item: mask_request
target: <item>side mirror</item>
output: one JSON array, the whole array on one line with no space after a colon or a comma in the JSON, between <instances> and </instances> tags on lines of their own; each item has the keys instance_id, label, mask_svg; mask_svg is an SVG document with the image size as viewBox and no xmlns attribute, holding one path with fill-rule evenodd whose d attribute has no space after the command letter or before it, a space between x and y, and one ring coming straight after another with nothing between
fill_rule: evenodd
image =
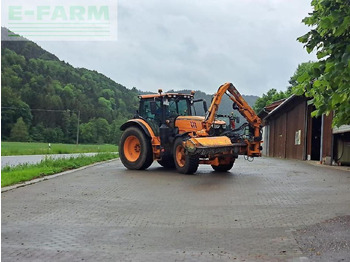
<instances>
[{"instance_id":1,"label":"side mirror","mask_svg":"<svg viewBox=\"0 0 350 262\"><path fill-rule=\"evenodd\" d=\"M232 106L233 111L234 110L238 110L239 109L236 103L233 103Z\"/></svg>"},{"instance_id":2,"label":"side mirror","mask_svg":"<svg viewBox=\"0 0 350 262\"><path fill-rule=\"evenodd\" d=\"M205 113L208 111L207 104L206 100L203 100L203 108Z\"/></svg>"},{"instance_id":3,"label":"side mirror","mask_svg":"<svg viewBox=\"0 0 350 262\"><path fill-rule=\"evenodd\" d=\"M157 110L157 106L155 101L151 101L150 104L151 113L154 115L155 115Z\"/></svg>"},{"instance_id":4,"label":"side mirror","mask_svg":"<svg viewBox=\"0 0 350 262\"><path fill-rule=\"evenodd\" d=\"M205 113L208 111L207 104L206 100L202 99L196 99L198 100L193 100L194 103L199 102L203 101L201 102L203 102L203 106L204 112Z\"/></svg>"}]
</instances>

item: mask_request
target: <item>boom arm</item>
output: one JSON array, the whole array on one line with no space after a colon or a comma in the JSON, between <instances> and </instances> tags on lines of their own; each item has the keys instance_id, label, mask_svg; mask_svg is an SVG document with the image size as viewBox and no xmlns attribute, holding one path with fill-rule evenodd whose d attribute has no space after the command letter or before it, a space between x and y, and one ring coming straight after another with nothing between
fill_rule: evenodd
<instances>
[{"instance_id":1,"label":"boom arm","mask_svg":"<svg viewBox=\"0 0 350 262\"><path fill-rule=\"evenodd\" d=\"M240 113L248 122L250 126L254 129L254 141L248 143L253 146L247 150L253 152L260 152L260 146L261 136L260 132L261 126L261 119L257 116L253 110L244 99L238 91L233 85L232 83L226 83L221 85L215 95L208 111L206 114L205 119L203 123L203 129L200 133L204 134L208 134L209 131L215 119L215 116L217 112L223 96L225 94L227 94L234 104L236 108ZM250 152L247 153L250 155Z\"/></svg>"},{"instance_id":2,"label":"boom arm","mask_svg":"<svg viewBox=\"0 0 350 262\"><path fill-rule=\"evenodd\" d=\"M218 92L214 96L213 100L207 113L205 119L204 123L204 127L207 132L209 131L215 119L215 116L217 112L223 96L225 94L227 94L231 100L236 104L237 109L240 113L248 122L251 126L260 130L261 120L255 113L253 110L244 99L238 91L233 85L232 83L226 83L219 87ZM227 90L230 94L230 95L226 93Z\"/></svg>"}]
</instances>

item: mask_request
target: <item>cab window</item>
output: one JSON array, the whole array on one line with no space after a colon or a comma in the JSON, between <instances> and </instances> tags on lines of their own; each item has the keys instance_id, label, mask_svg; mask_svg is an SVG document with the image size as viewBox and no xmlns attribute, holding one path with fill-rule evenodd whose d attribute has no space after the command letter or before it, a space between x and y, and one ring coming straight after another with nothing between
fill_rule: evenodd
<instances>
[{"instance_id":1,"label":"cab window","mask_svg":"<svg viewBox=\"0 0 350 262\"><path fill-rule=\"evenodd\" d=\"M171 98L171 99L169 102L169 109L170 117L183 116L187 115L191 115L191 110L189 105L189 101L186 99Z\"/></svg>"},{"instance_id":2,"label":"cab window","mask_svg":"<svg viewBox=\"0 0 350 262\"><path fill-rule=\"evenodd\" d=\"M157 113L160 114L161 112L160 101L155 101L156 105L156 114L152 114L151 109L151 102L155 100L151 99L148 99L150 100L142 100L140 104L139 112L140 116L146 119L154 120Z\"/></svg>"}]
</instances>

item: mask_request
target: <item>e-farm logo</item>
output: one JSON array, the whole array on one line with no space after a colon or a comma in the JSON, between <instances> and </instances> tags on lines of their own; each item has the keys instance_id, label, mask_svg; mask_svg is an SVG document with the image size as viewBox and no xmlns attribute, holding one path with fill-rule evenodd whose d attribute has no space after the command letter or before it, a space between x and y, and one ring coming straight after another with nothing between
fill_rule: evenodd
<instances>
[{"instance_id":1,"label":"e-farm logo","mask_svg":"<svg viewBox=\"0 0 350 262\"><path fill-rule=\"evenodd\" d=\"M2 40L27 40L26 38L32 40L55 41L113 41L117 40L117 4L116 0L87 0L75 2L66 0L61 0L45 1L39 0L35 1L19 0L4 0L2 8L2 26L7 27L7 34L2 29Z\"/></svg>"}]
</instances>

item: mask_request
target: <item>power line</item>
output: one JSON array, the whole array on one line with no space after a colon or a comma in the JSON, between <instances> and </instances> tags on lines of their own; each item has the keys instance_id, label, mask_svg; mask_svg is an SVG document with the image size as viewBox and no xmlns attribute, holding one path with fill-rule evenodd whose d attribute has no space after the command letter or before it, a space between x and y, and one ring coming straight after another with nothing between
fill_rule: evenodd
<instances>
[{"instance_id":1,"label":"power line","mask_svg":"<svg viewBox=\"0 0 350 262\"><path fill-rule=\"evenodd\" d=\"M64 110L52 109L33 109L29 108L30 111L37 111L54 112L80 112L80 110L72 110L68 109ZM13 107L1 107L1 109L18 109L20 110L25 109L27 108Z\"/></svg>"}]
</instances>

